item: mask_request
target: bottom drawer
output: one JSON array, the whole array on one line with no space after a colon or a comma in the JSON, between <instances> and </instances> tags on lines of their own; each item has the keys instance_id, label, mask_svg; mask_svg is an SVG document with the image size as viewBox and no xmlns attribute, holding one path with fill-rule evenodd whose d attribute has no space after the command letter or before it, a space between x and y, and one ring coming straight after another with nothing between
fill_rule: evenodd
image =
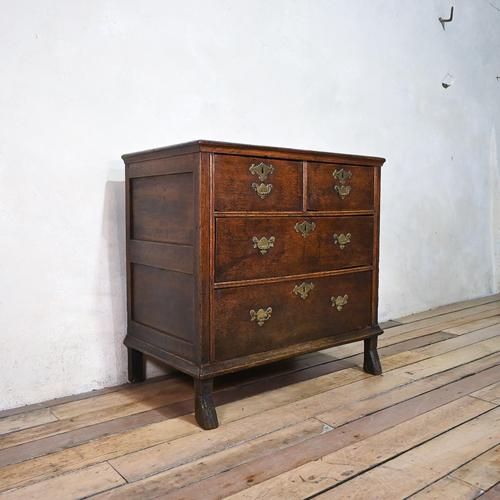
<instances>
[{"instance_id":1,"label":"bottom drawer","mask_svg":"<svg viewBox=\"0 0 500 500\"><path fill-rule=\"evenodd\" d=\"M215 362L284 347L367 327L371 325L371 270L326 277L220 289L215 291Z\"/></svg>"}]
</instances>

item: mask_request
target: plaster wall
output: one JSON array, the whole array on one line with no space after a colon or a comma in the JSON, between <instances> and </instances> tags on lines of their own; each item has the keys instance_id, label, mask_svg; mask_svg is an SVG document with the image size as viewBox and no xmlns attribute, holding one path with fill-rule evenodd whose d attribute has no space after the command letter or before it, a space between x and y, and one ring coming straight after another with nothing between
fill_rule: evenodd
<instances>
[{"instance_id":1,"label":"plaster wall","mask_svg":"<svg viewBox=\"0 0 500 500\"><path fill-rule=\"evenodd\" d=\"M72 1L2 0L0 22L0 230L0 410L124 382L126 362L122 340L125 329L123 170L120 154L200 138L384 156L388 161L383 169L380 280L380 320L384 320L455 301L486 295L498 289L499 256L498 157L495 150L500 141L500 65L500 0L454 0L455 20L443 31L437 17L449 15L450 2L442 0L196 0L78 0ZM445 90L440 82L446 73L453 74L454 84Z\"/></svg>"}]
</instances>

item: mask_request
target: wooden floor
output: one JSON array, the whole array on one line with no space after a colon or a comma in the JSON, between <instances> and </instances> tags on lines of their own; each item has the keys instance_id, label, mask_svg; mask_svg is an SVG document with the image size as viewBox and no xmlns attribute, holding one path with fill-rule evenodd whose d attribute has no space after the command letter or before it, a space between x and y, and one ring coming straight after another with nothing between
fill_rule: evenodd
<instances>
[{"instance_id":1,"label":"wooden floor","mask_svg":"<svg viewBox=\"0 0 500 500\"><path fill-rule=\"evenodd\" d=\"M89 497L125 499L173 498L178 499L244 498L287 499L317 498L326 499L423 499L500 498L500 295L447 306L387 323L379 343L384 376L369 376L361 370L362 343L339 347L218 380L216 399L221 427L212 431L201 431L192 418L192 381L180 375L135 386L123 386L0 413L0 499L48 499Z\"/></svg>"}]
</instances>

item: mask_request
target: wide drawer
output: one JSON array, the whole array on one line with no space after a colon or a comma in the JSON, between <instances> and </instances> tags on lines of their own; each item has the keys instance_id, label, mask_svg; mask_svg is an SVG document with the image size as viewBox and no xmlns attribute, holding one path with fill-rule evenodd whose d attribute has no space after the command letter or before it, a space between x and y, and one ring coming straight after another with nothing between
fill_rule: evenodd
<instances>
[{"instance_id":1,"label":"wide drawer","mask_svg":"<svg viewBox=\"0 0 500 500\"><path fill-rule=\"evenodd\" d=\"M374 167L369 167L322 163L309 163L307 169L307 209L313 211L369 210L374 208Z\"/></svg>"},{"instance_id":2,"label":"wide drawer","mask_svg":"<svg viewBox=\"0 0 500 500\"><path fill-rule=\"evenodd\" d=\"M223 289L215 290L215 360L224 360L285 347L304 342L364 328L371 325L371 270L327 277Z\"/></svg>"},{"instance_id":3,"label":"wide drawer","mask_svg":"<svg viewBox=\"0 0 500 500\"><path fill-rule=\"evenodd\" d=\"M298 211L303 209L302 190L302 162L240 156L222 155L215 155L215 171L214 176L215 188L215 211Z\"/></svg>"},{"instance_id":4,"label":"wide drawer","mask_svg":"<svg viewBox=\"0 0 500 500\"><path fill-rule=\"evenodd\" d=\"M216 218L216 282L279 276L287 276L367 265L371 265L373 258L373 216L344 216L342 217L328 217L298 218L294 217Z\"/></svg>"}]
</instances>

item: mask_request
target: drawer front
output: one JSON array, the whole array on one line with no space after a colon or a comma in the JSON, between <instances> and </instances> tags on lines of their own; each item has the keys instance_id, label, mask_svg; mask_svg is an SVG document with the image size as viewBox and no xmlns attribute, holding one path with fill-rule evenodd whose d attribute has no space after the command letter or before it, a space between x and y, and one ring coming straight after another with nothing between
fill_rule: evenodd
<instances>
[{"instance_id":1,"label":"drawer front","mask_svg":"<svg viewBox=\"0 0 500 500\"><path fill-rule=\"evenodd\" d=\"M215 155L215 211L302 211L302 162L224 155Z\"/></svg>"},{"instance_id":2,"label":"drawer front","mask_svg":"<svg viewBox=\"0 0 500 500\"><path fill-rule=\"evenodd\" d=\"M349 217L315 217L298 218L294 217L218 218L216 222L216 282L301 274L367 265L371 265L373 258L373 216L351 216Z\"/></svg>"},{"instance_id":3,"label":"drawer front","mask_svg":"<svg viewBox=\"0 0 500 500\"><path fill-rule=\"evenodd\" d=\"M309 163L307 169L307 204L308 210L316 211L345 210L371 210L374 206L374 167L365 167L323 163Z\"/></svg>"},{"instance_id":4,"label":"drawer front","mask_svg":"<svg viewBox=\"0 0 500 500\"><path fill-rule=\"evenodd\" d=\"M300 281L291 281L262 285L255 285L215 290L215 360L225 360L284 347L371 326L371 272L367 271Z\"/></svg>"}]
</instances>

